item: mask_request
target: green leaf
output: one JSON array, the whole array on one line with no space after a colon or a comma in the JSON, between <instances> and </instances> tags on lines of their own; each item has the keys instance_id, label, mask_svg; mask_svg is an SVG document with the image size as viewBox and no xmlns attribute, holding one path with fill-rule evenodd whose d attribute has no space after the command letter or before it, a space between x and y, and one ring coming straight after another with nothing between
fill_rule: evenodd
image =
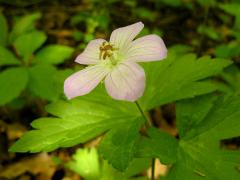
<instances>
[{"instance_id":1,"label":"green leaf","mask_svg":"<svg viewBox=\"0 0 240 180\"><path fill-rule=\"evenodd\" d=\"M215 54L217 57L224 58L229 58L238 57L240 55L239 42L234 42L235 41L231 42L227 43L229 44L224 44L220 45L215 48Z\"/></svg>"},{"instance_id":2,"label":"green leaf","mask_svg":"<svg viewBox=\"0 0 240 180\"><path fill-rule=\"evenodd\" d=\"M135 104L131 103L112 100L105 92L105 90L97 89L95 91L88 95L77 98L67 102L63 101L59 101L46 107L48 112L56 117L48 117L35 120L31 125L36 129L26 133L26 134L11 147L10 151L23 152L31 151L29 152L51 151L60 147L68 147L85 142L97 136L110 129L115 128L127 123L131 123L141 116Z\"/></svg>"},{"instance_id":3,"label":"green leaf","mask_svg":"<svg viewBox=\"0 0 240 180\"><path fill-rule=\"evenodd\" d=\"M185 136L188 132L190 130L193 128L197 127L199 123L203 120L211 108L212 108L217 97L216 96L212 96L212 94L207 94L209 95L204 95L189 99L184 100L177 102L176 107L177 105L176 112L178 115L178 117L177 124L180 137L181 137Z\"/></svg>"},{"instance_id":4,"label":"green leaf","mask_svg":"<svg viewBox=\"0 0 240 180\"><path fill-rule=\"evenodd\" d=\"M0 66L7 65L19 65L20 63L20 62L14 55L14 54L7 49L1 46L0 47Z\"/></svg>"},{"instance_id":5,"label":"green leaf","mask_svg":"<svg viewBox=\"0 0 240 180\"><path fill-rule=\"evenodd\" d=\"M113 167L120 171L125 171L129 164L133 159L135 150L135 146L137 141L140 134L139 133L140 126L143 122L142 119L137 119L133 122L128 124L124 124L124 125L117 128L113 129L106 135L101 143L100 148L100 152L104 158L104 159L108 160L109 163L113 165Z\"/></svg>"},{"instance_id":6,"label":"green leaf","mask_svg":"<svg viewBox=\"0 0 240 180\"><path fill-rule=\"evenodd\" d=\"M7 44L8 32L8 25L6 19L2 13L0 13L0 28L1 26L0 31L0 46L5 46Z\"/></svg>"},{"instance_id":7,"label":"green leaf","mask_svg":"<svg viewBox=\"0 0 240 180\"><path fill-rule=\"evenodd\" d=\"M136 153L136 157L138 157L159 158L163 164L170 164L175 162L177 158L176 155L177 155L178 143L176 139L165 132L161 130L154 128L149 128L147 135L150 137L142 137L138 144Z\"/></svg>"},{"instance_id":8,"label":"green leaf","mask_svg":"<svg viewBox=\"0 0 240 180\"><path fill-rule=\"evenodd\" d=\"M236 95L237 96L219 98L215 105L207 115L205 119L204 118L198 126L197 130L194 130L194 134L197 135L201 135L206 134L203 136L207 137L208 135L217 140L231 138L238 136L240 136L240 130L239 132L240 124L239 120L240 114L240 96Z\"/></svg>"},{"instance_id":9,"label":"green leaf","mask_svg":"<svg viewBox=\"0 0 240 180\"><path fill-rule=\"evenodd\" d=\"M220 34L214 27L203 25L199 25L197 31L198 33L206 36L211 39L216 40L220 40L221 38Z\"/></svg>"},{"instance_id":10,"label":"green leaf","mask_svg":"<svg viewBox=\"0 0 240 180\"><path fill-rule=\"evenodd\" d=\"M41 14L39 13L35 13L33 14L24 16L19 19L14 26L12 31L11 31L9 39L10 41L10 43L12 43L21 35L29 32L35 29L35 21L41 17Z\"/></svg>"},{"instance_id":11,"label":"green leaf","mask_svg":"<svg viewBox=\"0 0 240 180\"><path fill-rule=\"evenodd\" d=\"M124 172L125 176L130 177L132 177L131 180L133 180L133 177L137 177L136 176L136 175L144 171L150 167L151 163L151 160L153 159L147 158L134 158L132 162L130 164L126 171ZM145 179L147 179L146 177Z\"/></svg>"},{"instance_id":12,"label":"green leaf","mask_svg":"<svg viewBox=\"0 0 240 180\"><path fill-rule=\"evenodd\" d=\"M215 179L240 179L240 174L237 168L240 162L240 150L227 150L220 147L220 140L240 136L240 124L239 120L240 114L240 96L224 97L220 97L218 98L208 95L204 97L178 104L177 108L184 110L184 112L179 110L177 113L177 120L180 120L178 127L182 122L186 123L192 117L191 121L197 121L194 125L189 127L188 123L188 132L184 134L183 133L179 143L179 148L177 156L177 161L172 166L167 179L174 180L180 180L187 176L189 180L208 179L210 180ZM200 105L195 106L198 102L203 106L205 105L204 109L199 112ZM189 102L189 105L185 104ZM185 116L187 119L183 119Z\"/></svg>"},{"instance_id":13,"label":"green leaf","mask_svg":"<svg viewBox=\"0 0 240 180\"><path fill-rule=\"evenodd\" d=\"M46 99L52 101L57 100L58 97L62 94L63 90L63 84L64 78L69 74L67 71L67 74L62 74L65 72L59 71L53 66L49 65L46 65L42 64L44 65L38 65L34 66L29 69L30 80L29 85L29 90L35 95L44 99Z\"/></svg>"},{"instance_id":14,"label":"green leaf","mask_svg":"<svg viewBox=\"0 0 240 180\"><path fill-rule=\"evenodd\" d=\"M20 94L24 89L26 85L28 80L28 76L27 72L25 68L10 68L0 73L0 85L1 83L0 90L0 105L3 105L11 101L20 95Z\"/></svg>"},{"instance_id":15,"label":"green leaf","mask_svg":"<svg viewBox=\"0 0 240 180\"><path fill-rule=\"evenodd\" d=\"M57 70L57 72L53 75L52 79L53 77L53 81L55 85L55 88L52 90L56 92L56 93L55 97L57 98L50 98L53 100L57 100L59 97L60 96L64 94L64 93L63 89L64 90L63 86L64 88L64 83L65 79L74 73L75 72L71 69L66 69L62 70Z\"/></svg>"},{"instance_id":16,"label":"green leaf","mask_svg":"<svg viewBox=\"0 0 240 180\"><path fill-rule=\"evenodd\" d=\"M240 94L240 83L236 83L236 82L240 82L240 72L239 68L235 65L233 65L228 68L221 74L221 78L226 82L228 86L226 87L231 88L226 90L228 90L227 92L233 93Z\"/></svg>"},{"instance_id":17,"label":"green leaf","mask_svg":"<svg viewBox=\"0 0 240 180\"><path fill-rule=\"evenodd\" d=\"M169 50L171 52L169 53L174 52L176 54L181 55L181 56L185 54L193 52L193 48L190 46L183 44L176 44L172 46L171 46Z\"/></svg>"},{"instance_id":18,"label":"green leaf","mask_svg":"<svg viewBox=\"0 0 240 180\"><path fill-rule=\"evenodd\" d=\"M98 179L103 180L148 180L148 178L146 177L138 177L140 173L141 173L147 169L149 167L150 167L151 160L146 158L136 158L138 159L134 159L130 164L128 168L125 172L120 172L113 168L105 160L103 163L102 171L101 175L102 174L101 178Z\"/></svg>"},{"instance_id":19,"label":"green leaf","mask_svg":"<svg viewBox=\"0 0 240 180\"><path fill-rule=\"evenodd\" d=\"M150 9L143 7L137 7L139 8L134 8L133 10L133 14L139 18L141 19L145 19L153 22L156 20L157 16L156 17L156 12L150 10Z\"/></svg>"},{"instance_id":20,"label":"green leaf","mask_svg":"<svg viewBox=\"0 0 240 180\"><path fill-rule=\"evenodd\" d=\"M219 4L219 7L226 12L232 15L236 16L240 14L240 4L236 3L227 3L225 4Z\"/></svg>"},{"instance_id":21,"label":"green leaf","mask_svg":"<svg viewBox=\"0 0 240 180\"><path fill-rule=\"evenodd\" d=\"M227 3L225 4L219 4L219 7L226 12L234 16L235 16L235 27L239 28L240 26L240 4L236 3Z\"/></svg>"},{"instance_id":22,"label":"green leaf","mask_svg":"<svg viewBox=\"0 0 240 180\"><path fill-rule=\"evenodd\" d=\"M39 51L34 59L34 60L36 63L53 64L58 64L63 63L66 59L70 58L74 50L73 48L67 46L61 45L50 45L46 47L45 47Z\"/></svg>"},{"instance_id":23,"label":"green leaf","mask_svg":"<svg viewBox=\"0 0 240 180\"><path fill-rule=\"evenodd\" d=\"M78 149L74 155L73 156L73 160L68 162L66 165L66 166L80 175L85 179L96 180L94 179L99 179L100 173L100 166L98 153L95 147L90 149Z\"/></svg>"},{"instance_id":24,"label":"green leaf","mask_svg":"<svg viewBox=\"0 0 240 180\"><path fill-rule=\"evenodd\" d=\"M194 54L189 54L182 56L177 56L174 52L170 51L168 55L168 58L159 62L146 63L144 66L146 74L146 79L147 83L145 92L143 96L140 100L140 102L143 108L148 110L157 106L161 105L178 100L193 97L199 95L208 93L217 90L218 84L205 79L218 74L226 67L231 64L231 61L222 59L211 59L210 57L206 56L197 59Z\"/></svg>"},{"instance_id":25,"label":"green leaf","mask_svg":"<svg viewBox=\"0 0 240 180\"><path fill-rule=\"evenodd\" d=\"M41 47L46 40L47 38L44 32L34 31L20 36L14 41L14 46L15 46L19 54L23 57L25 61L28 61L31 56L37 49Z\"/></svg>"}]
</instances>

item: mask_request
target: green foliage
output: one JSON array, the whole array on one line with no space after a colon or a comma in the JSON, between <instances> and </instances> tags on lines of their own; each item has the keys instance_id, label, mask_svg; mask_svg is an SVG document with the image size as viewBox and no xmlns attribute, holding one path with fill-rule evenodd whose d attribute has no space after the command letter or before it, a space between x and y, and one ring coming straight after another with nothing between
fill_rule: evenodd
<instances>
[{"instance_id":1,"label":"green foliage","mask_svg":"<svg viewBox=\"0 0 240 180\"><path fill-rule=\"evenodd\" d=\"M30 57L37 49L41 47L46 40L47 39L46 35L42 32L36 31L32 31L32 32L25 34L24 34L20 36L14 41L14 45L18 53L22 56L25 61L28 61Z\"/></svg>"},{"instance_id":2,"label":"green foliage","mask_svg":"<svg viewBox=\"0 0 240 180\"><path fill-rule=\"evenodd\" d=\"M101 177L98 179L103 180L147 180L147 177L138 177L138 174L142 171L146 170L149 166L150 164L150 160L145 158L141 158L137 159L134 159L130 164L128 168L124 173L122 172L120 172L113 168L105 161L104 160L102 170Z\"/></svg>"},{"instance_id":3,"label":"green foliage","mask_svg":"<svg viewBox=\"0 0 240 180\"><path fill-rule=\"evenodd\" d=\"M240 28L240 4L236 3L229 3L227 4L219 4L219 7L226 12L234 16L235 16L235 26L236 28Z\"/></svg>"},{"instance_id":4,"label":"green foliage","mask_svg":"<svg viewBox=\"0 0 240 180\"><path fill-rule=\"evenodd\" d=\"M217 98L207 94L205 97L201 97L184 101L180 101L177 105L177 114L178 128L181 129L180 134L181 138L179 143L179 147L177 155L177 160L173 165L168 175L168 179L182 179L187 176L189 180L203 179L201 178L210 179L239 179L240 175L236 168L240 161L239 157L240 153L239 151L232 151L220 148L220 140L235 137L240 135L239 131L240 125L239 120L240 110L239 112L240 100L239 96L235 96L226 98L221 97ZM200 110L199 112L200 106L205 108Z\"/></svg>"},{"instance_id":5,"label":"green foliage","mask_svg":"<svg viewBox=\"0 0 240 180\"><path fill-rule=\"evenodd\" d=\"M236 83L236 82L240 82L240 72L238 67L234 65L233 65L228 68L221 74L221 78L228 84L228 86L230 89L230 93L236 94L240 94L240 83ZM228 91L227 91L229 94L229 88Z\"/></svg>"},{"instance_id":6,"label":"green foliage","mask_svg":"<svg viewBox=\"0 0 240 180\"><path fill-rule=\"evenodd\" d=\"M20 94L24 89L27 83L28 79L28 74L26 69L24 68L10 68L0 73L0 85L1 83L0 90L0 95L1 93L0 100L0 105L2 105L12 100L20 95Z\"/></svg>"},{"instance_id":7,"label":"green foliage","mask_svg":"<svg viewBox=\"0 0 240 180\"><path fill-rule=\"evenodd\" d=\"M69 161L65 166L76 172L83 177L88 180L131 180L145 180L148 178L134 178L138 173L144 170L149 167L150 162L149 159L143 158L134 159L130 164L128 169L123 173L118 171L110 166L106 161L101 161L98 154L97 150L94 148L90 148L92 149L78 149L74 155L73 156L73 160Z\"/></svg>"},{"instance_id":8,"label":"green foliage","mask_svg":"<svg viewBox=\"0 0 240 180\"><path fill-rule=\"evenodd\" d=\"M63 93L63 87L64 81L69 75L73 73L73 71L68 69L66 70L57 70L54 66L46 65L36 65L29 69L30 79L29 85L29 89L32 93L38 97L52 101L56 101Z\"/></svg>"},{"instance_id":9,"label":"green foliage","mask_svg":"<svg viewBox=\"0 0 240 180\"><path fill-rule=\"evenodd\" d=\"M168 57L169 55L169 54L174 53L176 56L176 54L180 56L185 55L183 54L187 54L193 52L193 48L187 45L181 44L176 44L172 46L169 48L169 50Z\"/></svg>"},{"instance_id":10,"label":"green foliage","mask_svg":"<svg viewBox=\"0 0 240 180\"><path fill-rule=\"evenodd\" d=\"M41 64L58 64L63 63L66 59L70 58L74 50L70 47L62 45L48 45L39 51L36 55L34 59L34 62Z\"/></svg>"},{"instance_id":11,"label":"green foliage","mask_svg":"<svg viewBox=\"0 0 240 180\"><path fill-rule=\"evenodd\" d=\"M102 91L99 90L89 95L77 98L68 102L59 101L51 105L47 106L47 111L56 117L41 118L34 121L31 125L36 129L28 132L17 142L11 147L10 151L27 152L51 151L60 147L67 147L84 142L110 129L116 128L124 124L133 122L140 119L141 116L138 111L135 104L124 102L119 103L113 100Z\"/></svg>"},{"instance_id":12,"label":"green foliage","mask_svg":"<svg viewBox=\"0 0 240 180\"><path fill-rule=\"evenodd\" d=\"M181 138L186 134L194 127L198 125L205 117L209 111L210 107L211 109L214 104L215 99L218 97L210 95L206 95L200 96L196 98L191 99L183 100L177 103L177 112L176 112L178 116L177 127L178 125L179 134Z\"/></svg>"},{"instance_id":13,"label":"green foliage","mask_svg":"<svg viewBox=\"0 0 240 180\"><path fill-rule=\"evenodd\" d=\"M90 148L92 149L78 149L74 155L73 156L73 160L67 163L66 166L72 170L76 172L80 175L86 179L98 179L100 175L100 166L98 154L96 149L94 148Z\"/></svg>"},{"instance_id":14,"label":"green foliage","mask_svg":"<svg viewBox=\"0 0 240 180\"><path fill-rule=\"evenodd\" d=\"M232 41L227 44L222 44L216 47L215 51L215 55L218 57L223 58L231 58L238 57L240 55L239 42Z\"/></svg>"},{"instance_id":15,"label":"green foliage","mask_svg":"<svg viewBox=\"0 0 240 180\"><path fill-rule=\"evenodd\" d=\"M38 65L31 67L29 70L30 79L29 84L29 90L35 95L44 99L52 100L56 100L63 91L62 87L59 87L57 81L53 78L58 75L58 71L55 67L48 65ZM64 80L65 79L62 79L62 83ZM64 83L60 84L63 85L63 84Z\"/></svg>"},{"instance_id":16,"label":"green foliage","mask_svg":"<svg viewBox=\"0 0 240 180\"><path fill-rule=\"evenodd\" d=\"M135 8L134 11L133 11L136 16L141 19L146 19L153 22L155 21L157 17L155 12L153 12L146 8L142 7L138 8Z\"/></svg>"},{"instance_id":17,"label":"green foliage","mask_svg":"<svg viewBox=\"0 0 240 180\"><path fill-rule=\"evenodd\" d=\"M136 143L140 135L138 131L139 131L140 125L142 124L142 120L141 119L137 119L137 120L133 122L128 124L124 124L124 125L119 127L112 130L106 135L101 143L100 148L100 153L103 155L104 159L108 160L110 164L111 164L117 169L121 171L125 171L129 164L133 159L134 157L135 147Z\"/></svg>"},{"instance_id":18,"label":"green foliage","mask_svg":"<svg viewBox=\"0 0 240 180\"><path fill-rule=\"evenodd\" d=\"M5 46L7 43L8 31L8 27L7 22L4 16L0 13L0 28L1 26L0 31L0 46Z\"/></svg>"},{"instance_id":19,"label":"green foliage","mask_svg":"<svg viewBox=\"0 0 240 180\"><path fill-rule=\"evenodd\" d=\"M30 92L34 96L53 101L57 100L63 93L63 83L66 78L73 70L58 70L54 65L62 63L73 54L73 48L67 46L61 45L57 45L53 44L48 46L44 48L41 48L47 38L44 32L38 31L34 28L35 21L41 17L42 14L36 13L34 14L25 16L19 19L14 26L12 31L10 34L10 44L16 52L16 54L8 49L0 45L0 66L4 66L8 70L9 66L17 65L20 69L24 69L25 73L14 79L10 78L10 80L6 75L2 76L2 81L3 81L9 84L16 84L16 86L20 83L24 84L24 86L20 85L21 93L24 89ZM1 101L0 106L11 102L16 96L20 96L20 93L14 92L11 99L9 96L4 94L6 89L2 87L3 91L0 91L0 96L6 97ZM3 15L0 15L0 26L2 23L3 29L2 29L3 36L7 38L7 25L5 19ZM26 72L29 80L28 84L24 77L26 77ZM16 80L23 81L16 83ZM8 91L9 94L12 91ZM38 51L36 50L41 49Z\"/></svg>"},{"instance_id":20,"label":"green foliage","mask_svg":"<svg viewBox=\"0 0 240 180\"><path fill-rule=\"evenodd\" d=\"M19 65L20 63L20 62L15 56L12 52L5 48L1 46L0 47L0 66L11 65Z\"/></svg>"},{"instance_id":21,"label":"green foliage","mask_svg":"<svg viewBox=\"0 0 240 180\"><path fill-rule=\"evenodd\" d=\"M215 75L219 73L226 67L232 63L228 60L220 59L211 59L210 57L206 56L197 59L194 54L190 54L184 55L180 57L171 50L168 54L168 58L163 61L144 64L144 66L147 78L147 84L145 92L143 96L140 101L144 109L148 110L157 106L178 100L186 98L190 98L199 95L208 93L214 91L218 88L217 84L205 79L211 76Z\"/></svg>"},{"instance_id":22,"label":"green foliage","mask_svg":"<svg viewBox=\"0 0 240 180\"><path fill-rule=\"evenodd\" d=\"M239 3L220 4L215 0L200 0L194 1L170 0L152 1L147 5L156 6L153 12L144 2L127 0L107 0L107 3L99 0L85 2L86 6L70 18L71 31L74 31L73 37L76 41L80 41L79 47L85 47L85 44L96 37L101 38L114 27L120 27L113 22L125 20L124 24L137 21L142 21L149 26L142 31L140 35L153 34L164 35L170 45L174 42L183 42L192 43L201 41L201 37L205 36L204 48L209 55L216 55L217 59L206 56L197 58L196 54L188 54L197 50L188 45L178 44L169 49L168 58L162 61L143 64L146 75L146 90L139 103L143 110L147 111L165 104L176 102L176 122L178 134L177 138L158 128L145 128L144 119L135 104L111 99L101 85L96 90L89 94L69 101L59 99L63 94L63 81L74 71L69 69L62 70L58 68L66 67L64 62L73 55L73 48L57 44L52 44L42 47L47 38L44 32L36 30L35 24L42 14L37 13L18 18L10 34L4 16L0 15L0 71L0 106L9 103L20 107L26 100L26 95L54 101L45 108L49 115L33 121L31 125L33 129L26 133L11 147L10 151L19 152L31 152L52 151L58 148L70 147L90 140L98 136L103 135L99 148L99 153L95 150L80 149L73 155L73 159L66 166L77 173L85 179L98 180L138 180L147 178L142 176L141 172L149 167L151 158L159 158L162 163L168 165L168 175L163 179L177 180L220 179L240 179L239 171L240 152L229 150L221 144L221 140L240 136L239 130L240 104L240 85L239 87L240 73L238 66L229 66L232 62L223 58L233 58L238 62L239 51L238 32L240 25ZM197 14L196 7L214 12L214 18L225 23L219 29L207 14L200 15L195 19L200 21L200 25L190 19L183 27L187 26L190 31L180 30L176 34L181 37L186 35L187 41L183 41L170 37L172 23L178 19L180 24L186 15ZM235 17L235 29L231 29L225 26L226 22L231 24L231 17L220 11L214 11L216 6ZM180 12L187 10L184 14L172 14L172 10L181 6ZM119 12L110 10L112 7L119 6ZM206 15L206 23L201 23L200 18ZM217 43L221 44L214 49L208 47ZM220 91L225 93L223 96L219 97ZM121 15L121 10L129 8ZM68 27L69 18L65 23ZM200 35L195 40L195 35ZM232 42L227 42L230 38Z\"/></svg>"},{"instance_id":23,"label":"green foliage","mask_svg":"<svg viewBox=\"0 0 240 180\"><path fill-rule=\"evenodd\" d=\"M204 25L200 25L197 30L198 32L199 33L204 35L210 38L211 39L216 40L220 40L221 38L220 34L219 33L215 28L214 30L214 27Z\"/></svg>"},{"instance_id":24,"label":"green foliage","mask_svg":"<svg viewBox=\"0 0 240 180\"><path fill-rule=\"evenodd\" d=\"M102 30L107 31L109 26L110 17L109 12L107 8L107 6L103 5L104 6L99 5L99 11L93 11L93 9L85 10L86 11L81 11L75 15L71 17L71 25L74 26L84 23L85 23L86 29L84 32L80 31L75 31L74 36L75 39L78 40L82 40L87 43L88 42L94 38L94 32L95 32L97 28Z\"/></svg>"},{"instance_id":25,"label":"green foliage","mask_svg":"<svg viewBox=\"0 0 240 180\"><path fill-rule=\"evenodd\" d=\"M68 102L62 101L58 101L47 107L47 111L56 117L41 118L32 122L32 127L36 129L28 132L18 141L12 146L11 151L26 152L52 151L60 147L67 147L82 143L103 133L106 132L105 136L100 146L100 154L114 167L121 171L125 171L135 156L148 158L156 156L160 158L165 163L174 163L177 158L176 153L178 145L177 141L172 137L161 131L149 130L149 138L140 138L139 130L143 122L141 115L135 104L119 101L115 101L108 96L105 91L101 87L88 95L77 98ZM147 89L145 94L140 103L144 105L144 109L149 109L162 104L203 94L215 91L218 87L210 81L205 79L222 71L222 69L230 64L229 61L221 59L212 59L206 56L198 59L192 54L185 55L177 60L175 53L170 52L168 59L161 62L154 62L145 66L147 77ZM57 87L48 79L58 71L50 65L39 64L31 68L29 72L31 79L29 86L30 90L35 94L41 97L46 98L54 97L54 91L49 91L51 87ZM175 48L175 51L182 54L190 49L180 46ZM166 144L171 150L164 148L162 144ZM140 151L136 151L136 147L140 147ZM163 141L158 143L159 138ZM156 144L153 149L152 144Z\"/></svg>"},{"instance_id":26,"label":"green foliage","mask_svg":"<svg viewBox=\"0 0 240 180\"><path fill-rule=\"evenodd\" d=\"M139 141L135 154L138 157L159 158L163 164L170 164L175 162L177 158L176 155L177 155L178 143L176 139L165 132L161 130L159 130L155 128L150 128L147 133L148 137L142 137L141 141Z\"/></svg>"},{"instance_id":27,"label":"green foliage","mask_svg":"<svg viewBox=\"0 0 240 180\"><path fill-rule=\"evenodd\" d=\"M12 30L9 36L9 39L10 43L13 43L19 36L32 31L35 29L35 21L41 17L41 14L39 13L35 13L33 14L27 15L23 17L22 17L17 21Z\"/></svg>"}]
</instances>

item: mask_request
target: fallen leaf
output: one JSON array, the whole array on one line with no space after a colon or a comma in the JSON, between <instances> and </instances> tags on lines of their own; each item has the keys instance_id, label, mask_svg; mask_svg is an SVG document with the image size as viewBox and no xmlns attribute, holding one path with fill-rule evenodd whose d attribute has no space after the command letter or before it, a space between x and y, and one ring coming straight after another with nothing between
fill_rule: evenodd
<instances>
[{"instance_id":1,"label":"fallen leaf","mask_svg":"<svg viewBox=\"0 0 240 180\"><path fill-rule=\"evenodd\" d=\"M41 180L50 180L56 169L56 167L53 161L52 160L51 156L50 156L46 153L42 153L35 156L24 159L12 164L8 165L1 170L0 173L0 179L3 178L12 179L21 175L27 172L29 172L35 175L40 174L38 178L36 179Z\"/></svg>"}]
</instances>

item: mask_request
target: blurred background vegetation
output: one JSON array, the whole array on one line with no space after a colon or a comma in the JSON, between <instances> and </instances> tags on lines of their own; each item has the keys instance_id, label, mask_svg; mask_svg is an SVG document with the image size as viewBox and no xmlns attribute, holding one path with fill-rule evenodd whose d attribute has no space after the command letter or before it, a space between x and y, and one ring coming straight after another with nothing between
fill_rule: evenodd
<instances>
[{"instance_id":1,"label":"blurred background vegetation","mask_svg":"<svg viewBox=\"0 0 240 180\"><path fill-rule=\"evenodd\" d=\"M168 47L181 56L185 53L193 52L199 56L204 55L231 59L235 63L220 75L219 79L230 86L234 91L240 92L240 73L239 69L240 57L240 0L104 0L70 0L66 1L56 0L0 0L0 134L0 179L80 179L81 176L89 179L89 175L86 171L86 167L82 168L78 163L82 158L82 162L88 158L90 159L89 171L96 176L100 173L108 174L107 179L111 176L115 179L128 179L128 176L121 176L103 162L98 162L98 156L95 148L88 151L79 150L74 154L79 147L91 148L98 140L71 148L58 150L49 154L41 154L37 155L8 153L8 149L14 141L30 128L30 124L33 119L48 115L43 106L58 99L64 99L63 90L63 83L65 78L74 71L83 67L74 63L74 59L85 47L90 40L97 38L109 38L111 31L119 27L124 26L140 21L144 23L145 27L140 36L153 33L161 36ZM175 107L172 103L157 109L152 113L155 124L172 134L176 134L175 119ZM139 168L130 170L129 174L147 175L142 171L148 162L137 162ZM234 139L229 144L238 144L239 139Z\"/></svg>"}]
</instances>

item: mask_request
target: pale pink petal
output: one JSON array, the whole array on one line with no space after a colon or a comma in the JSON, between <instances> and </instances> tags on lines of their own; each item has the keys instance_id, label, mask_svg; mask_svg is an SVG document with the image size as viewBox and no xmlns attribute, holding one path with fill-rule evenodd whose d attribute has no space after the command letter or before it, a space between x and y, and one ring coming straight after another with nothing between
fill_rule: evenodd
<instances>
[{"instance_id":1,"label":"pale pink petal","mask_svg":"<svg viewBox=\"0 0 240 180\"><path fill-rule=\"evenodd\" d=\"M97 64L99 60L100 50L101 49L99 49L102 43L106 41L103 39L96 39L91 41L90 41L84 51L79 55L77 57L75 61L76 62L80 64L90 65L93 64Z\"/></svg>"},{"instance_id":2,"label":"pale pink petal","mask_svg":"<svg viewBox=\"0 0 240 180\"><path fill-rule=\"evenodd\" d=\"M112 72L107 75L105 79L105 85L106 89L110 96L111 96L115 99L122 100L132 101L132 102L136 100L143 95L143 94L145 87L145 74L143 68L141 67L137 64L133 62L124 62L115 67Z\"/></svg>"},{"instance_id":3,"label":"pale pink petal","mask_svg":"<svg viewBox=\"0 0 240 180\"><path fill-rule=\"evenodd\" d=\"M66 79L64 83L64 89L65 95L69 98L67 99L71 99L78 96L84 95L88 93L96 87L103 78L107 75L108 71L109 70L103 69L105 68L100 65L93 65L95 66L90 66L80 71L75 73Z\"/></svg>"},{"instance_id":4,"label":"pale pink petal","mask_svg":"<svg viewBox=\"0 0 240 180\"><path fill-rule=\"evenodd\" d=\"M142 62L147 61L155 61L164 59L167 55L167 49L163 41L159 36L155 35L149 35L142 37L135 40L131 43L131 45L126 52L125 57L124 59L127 61Z\"/></svg>"},{"instance_id":5,"label":"pale pink petal","mask_svg":"<svg viewBox=\"0 0 240 180\"><path fill-rule=\"evenodd\" d=\"M114 44L116 47L117 48L121 49L122 47L126 47L140 32L143 29L144 25L142 22L139 22L128 26L119 28L113 31L110 38L110 43Z\"/></svg>"}]
</instances>

